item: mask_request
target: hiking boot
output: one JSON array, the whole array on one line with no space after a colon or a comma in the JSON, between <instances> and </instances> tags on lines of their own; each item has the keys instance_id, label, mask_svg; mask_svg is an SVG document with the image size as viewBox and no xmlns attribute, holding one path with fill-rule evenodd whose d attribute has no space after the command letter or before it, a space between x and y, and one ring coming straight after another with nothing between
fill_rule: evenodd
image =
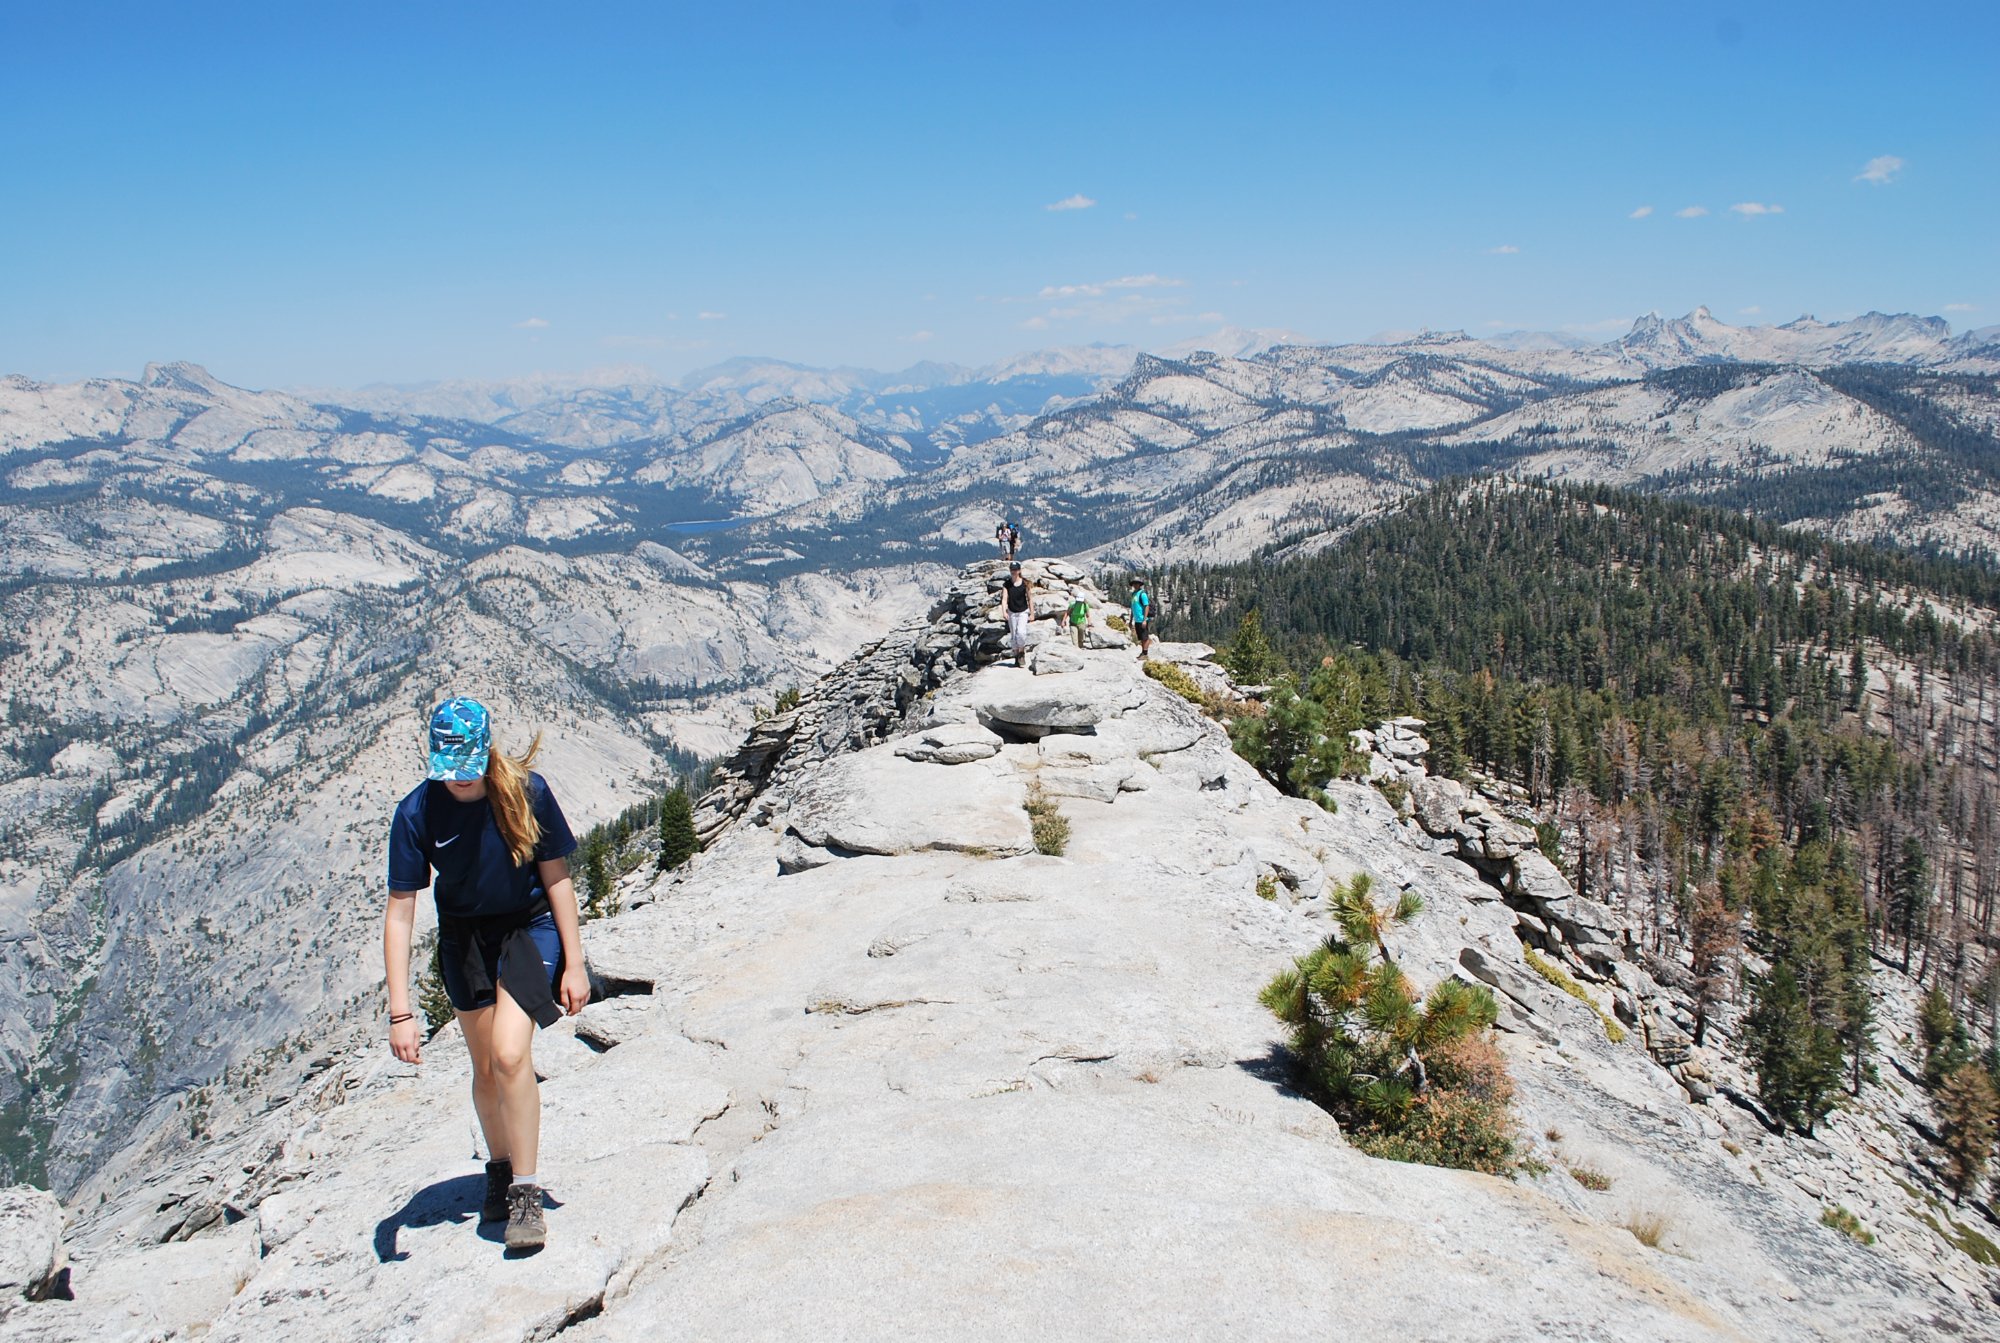
<instances>
[{"instance_id":1,"label":"hiking boot","mask_svg":"<svg viewBox=\"0 0 2000 1343\"><path fill-rule=\"evenodd\" d=\"M538 1249L544 1245L546 1238L546 1224L542 1206L543 1192L538 1184L521 1184L510 1187L506 1196L507 1212L505 1243L509 1250Z\"/></svg>"},{"instance_id":2,"label":"hiking boot","mask_svg":"<svg viewBox=\"0 0 2000 1343\"><path fill-rule=\"evenodd\" d=\"M480 1218L481 1223L504 1221L508 1218L508 1190L512 1180L512 1168L510 1158L485 1163L486 1183Z\"/></svg>"}]
</instances>

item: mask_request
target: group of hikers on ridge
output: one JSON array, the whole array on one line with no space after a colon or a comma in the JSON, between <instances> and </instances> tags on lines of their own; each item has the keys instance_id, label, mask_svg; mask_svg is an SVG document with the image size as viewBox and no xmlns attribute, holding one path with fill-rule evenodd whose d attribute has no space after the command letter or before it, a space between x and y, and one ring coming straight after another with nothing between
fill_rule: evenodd
<instances>
[{"instance_id":1,"label":"group of hikers on ridge","mask_svg":"<svg viewBox=\"0 0 2000 1343\"><path fill-rule=\"evenodd\" d=\"M1033 585L1024 572L1018 556L1021 534L1017 525L1002 521L994 534L1009 565L1002 589L1003 605L1015 666L1025 667L1030 624L1034 617ZM1142 662L1150 655L1152 599L1147 591L1145 579L1135 576L1129 580L1128 607L1133 636ZM1068 604L1065 615L1076 648L1085 648L1085 630L1088 620L1088 603L1078 595Z\"/></svg>"},{"instance_id":2,"label":"group of hikers on ridge","mask_svg":"<svg viewBox=\"0 0 2000 1343\"><path fill-rule=\"evenodd\" d=\"M540 1092L532 1055L535 1031L582 1011L592 996L580 940L578 904L567 859L579 846L549 785L531 766L542 743L538 733L519 757L496 748L489 709L477 700L454 696L437 705L429 719L425 779L396 805L390 824L383 943L391 1053L406 1064L421 1063L424 1027L412 1005L411 956L418 893L432 886L438 920L437 957L443 988L462 1030L472 1065L472 1104L487 1151L480 1224L504 1223L502 1238L509 1253L535 1252L545 1244L547 1231L539 1176ZM1024 667L1035 594L1018 558L1019 528L1004 525L1010 556L1001 594L1016 665ZM1149 655L1153 607L1143 577L1129 581L1128 610L1141 661ZM1084 648L1089 606L1080 595L1063 612L1077 647Z\"/></svg>"}]
</instances>

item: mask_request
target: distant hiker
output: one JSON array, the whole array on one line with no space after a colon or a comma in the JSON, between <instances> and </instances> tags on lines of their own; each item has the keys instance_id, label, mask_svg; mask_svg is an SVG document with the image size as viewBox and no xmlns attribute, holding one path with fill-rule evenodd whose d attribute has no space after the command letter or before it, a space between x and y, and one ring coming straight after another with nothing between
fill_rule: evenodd
<instances>
[{"instance_id":1,"label":"distant hiker","mask_svg":"<svg viewBox=\"0 0 2000 1343\"><path fill-rule=\"evenodd\" d=\"M1007 541L1006 545L1008 557L1010 561L1018 559L1018 553L1022 539L1021 531L1017 525L1009 524Z\"/></svg>"},{"instance_id":2,"label":"distant hiker","mask_svg":"<svg viewBox=\"0 0 2000 1343\"><path fill-rule=\"evenodd\" d=\"M1085 645L1085 629L1088 619L1089 608L1086 600L1080 596L1074 597L1068 608L1068 619L1076 648L1082 649Z\"/></svg>"},{"instance_id":3,"label":"distant hiker","mask_svg":"<svg viewBox=\"0 0 2000 1343\"><path fill-rule=\"evenodd\" d=\"M995 538L998 551L1002 558L1007 558L1012 530L1009 523L1003 520L996 527Z\"/></svg>"},{"instance_id":4,"label":"distant hiker","mask_svg":"<svg viewBox=\"0 0 2000 1343\"><path fill-rule=\"evenodd\" d=\"M1023 573L1020 561L1012 561L1003 590L1007 623L1016 666L1024 666L1028 643L1029 625L1033 615L1032 586Z\"/></svg>"},{"instance_id":5,"label":"distant hiker","mask_svg":"<svg viewBox=\"0 0 2000 1343\"><path fill-rule=\"evenodd\" d=\"M1143 578L1135 577L1130 580L1130 615L1134 636L1139 645L1139 657L1141 661L1147 658L1151 640L1150 617L1152 602L1146 590L1146 584Z\"/></svg>"},{"instance_id":6,"label":"distant hiker","mask_svg":"<svg viewBox=\"0 0 2000 1343\"><path fill-rule=\"evenodd\" d=\"M568 857L578 846L547 782L529 768L541 745L539 733L518 759L492 748L489 712L475 700L452 697L437 706L430 719L428 777L394 810L389 843L389 896L384 936L392 1054L406 1063L419 1064L422 1034L411 1007L409 984L411 940L417 893L437 874L438 950L444 988L464 1034L473 1067L472 1100L489 1154L481 1222L504 1221L508 1250L537 1249L547 1238L539 1178L540 1099L532 1051L534 1030L581 1011L590 998Z\"/></svg>"}]
</instances>

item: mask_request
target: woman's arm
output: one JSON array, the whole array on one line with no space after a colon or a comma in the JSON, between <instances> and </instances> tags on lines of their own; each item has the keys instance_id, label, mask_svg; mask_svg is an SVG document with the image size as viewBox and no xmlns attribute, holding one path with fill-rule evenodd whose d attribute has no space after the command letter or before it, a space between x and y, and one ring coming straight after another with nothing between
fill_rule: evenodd
<instances>
[{"instance_id":1,"label":"woman's arm","mask_svg":"<svg viewBox=\"0 0 2000 1343\"><path fill-rule=\"evenodd\" d=\"M590 986L580 941L579 920L573 883L566 858L540 861L538 871L560 937L565 966L557 995L564 1010L572 1015L580 1012L590 1000Z\"/></svg>"},{"instance_id":2,"label":"woman's arm","mask_svg":"<svg viewBox=\"0 0 2000 1343\"><path fill-rule=\"evenodd\" d=\"M421 1029L412 1012L409 989L410 955L417 892L391 890L385 915L384 940L385 974L391 1023L390 1040L392 1052L399 1060L413 1064L420 1063Z\"/></svg>"}]
</instances>

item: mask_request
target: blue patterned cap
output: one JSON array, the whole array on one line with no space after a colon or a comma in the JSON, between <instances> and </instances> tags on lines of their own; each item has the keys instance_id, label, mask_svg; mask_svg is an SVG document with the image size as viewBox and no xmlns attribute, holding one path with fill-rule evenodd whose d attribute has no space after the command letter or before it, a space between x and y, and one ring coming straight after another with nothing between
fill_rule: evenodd
<instances>
[{"instance_id":1,"label":"blue patterned cap","mask_svg":"<svg viewBox=\"0 0 2000 1343\"><path fill-rule=\"evenodd\" d=\"M434 780L472 781L485 776L491 744L489 714L485 706L470 698L454 697L438 705L432 714L429 733L429 779Z\"/></svg>"}]
</instances>

